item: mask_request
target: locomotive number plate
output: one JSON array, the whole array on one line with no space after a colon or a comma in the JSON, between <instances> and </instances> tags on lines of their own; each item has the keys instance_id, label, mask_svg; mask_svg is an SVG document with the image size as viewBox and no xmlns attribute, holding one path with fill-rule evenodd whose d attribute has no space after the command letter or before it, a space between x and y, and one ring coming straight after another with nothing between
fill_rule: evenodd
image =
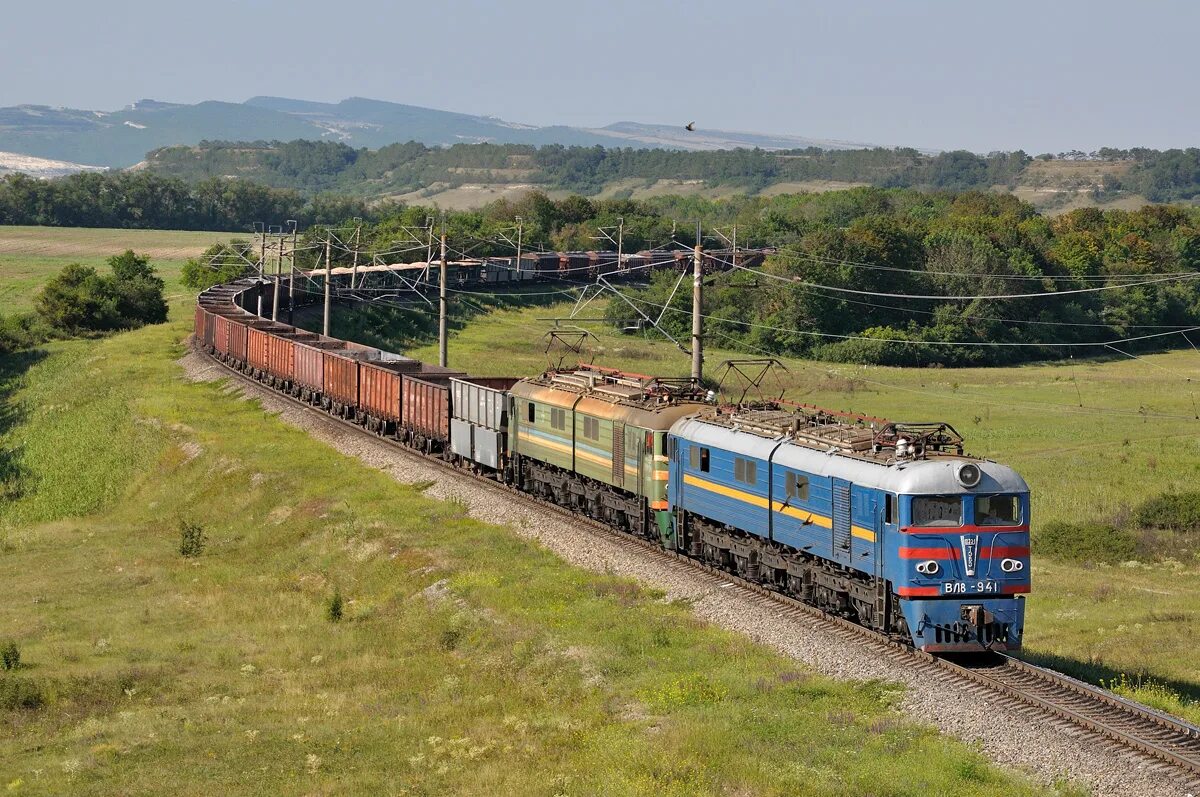
<instances>
[{"instance_id":1,"label":"locomotive number plate","mask_svg":"<svg viewBox=\"0 0 1200 797\"><path fill-rule=\"evenodd\" d=\"M991 580L979 580L981 581L966 582L956 581L943 583L943 595L962 594L987 593L998 593L999 589L998 582Z\"/></svg>"}]
</instances>

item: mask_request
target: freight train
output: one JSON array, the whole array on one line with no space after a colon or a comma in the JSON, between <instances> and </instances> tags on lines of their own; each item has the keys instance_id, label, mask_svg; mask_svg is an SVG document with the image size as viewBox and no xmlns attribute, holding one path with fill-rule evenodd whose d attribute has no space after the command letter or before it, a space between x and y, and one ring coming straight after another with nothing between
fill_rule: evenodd
<instances>
[{"instance_id":1,"label":"freight train","mask_svg":"<svg viewBox=\"0 0 1200 797\"><path fill-rule=\"evenodd\" d=\"M1018 474L1004 465L964 454L962 437L947 423L895 423L782 402L723 407L691 380L664 379L585 365L526 378L479 378L366 346L326 337L255 316L238 305L256 283L248 280L212 288L200 295L195 317L195 340L210 355L269 386L375 432L606 524L791 596L932 653L1020 649L1024 626L1024 595L1029 592L1029 488Z\"/></svg>"}]
</instances>

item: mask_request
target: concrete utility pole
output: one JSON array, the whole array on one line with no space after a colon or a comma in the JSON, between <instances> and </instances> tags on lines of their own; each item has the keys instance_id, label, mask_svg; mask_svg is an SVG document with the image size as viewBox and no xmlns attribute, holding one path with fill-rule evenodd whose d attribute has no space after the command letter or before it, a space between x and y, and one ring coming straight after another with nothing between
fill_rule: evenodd
<instances>
[{"instance_id":1,"label":"concrete utility pole","mask_svg":"<svg viewBox=\"0 0 1200 797\"><path fill-rule=\"evenodd\" d=\"M618 226L617 255L617 271L623 270L623 263L622 259L623 251L623 217L620 217Z\"/></svg>"},{"instance_id":2,"label":"concrete utility pole","mask_svg":"<svg viewBox=\"0 0 1200 797\"><path fill-rule=\"evenodd\" d=\"M295 259L298 240L297 220L288 220L292 227L292 247L289 260L289 279L288 302L288 325L293 324L294 314Z\"/></svg>"},{"instance_id":3,"label":"concrete utility pole","mask_svg":"<svg viewBox=\"0 0 1200 797\"><path fill-rule=\"evenodd\" d=\"M694 282L693 287L692 332L692 361L691 378L699 383L702 377L703 365L702 336L702 298L703 260L701 240L701 224L697 221L696 244L694 248L693 261Z\"/></svg>"},{"instance_id":4,"label":"concrete utility pole","mask_svg":"<svg viewBox=\"0 0 1200 797\"><path fill-rule=\"evenodd\" d=\"M277 261L277 265L273 289L272 312L272 321L278 321L278 309L280 298L280 288L282 265L283 236L281 231L278 246Z\"/></svg>"},{"instance_id":5,"label":"concrete utility pole","mask_svg":"<svg viewBox=\"0 0 1200 797\"><path fill-rule=\"evenodd\" d=\"M359 246L361 227L361 223L356 226L352 270L350 285L351 290L355 290L357 283L357 274L359 254Z\"/></svg>"},{"instance_id":6,"label":"concrete utility pole","mask_svg":"<svg viewBox=\"0 0 1200 797\"><path fill-rule=\"evenodd\" d=\"M439 366L447 367L448 361L447 305L447 238L443 228L440 240L440 265L439 288Z\"/></svg>"},{"instance_id":7,"label":"concrete utility pole","mask_svg":"<svg viewBox=\"0 0 1200 797\"><path fill-rule=\"evenodd\" d=\"M327 233L325 252L325 262L324 305L323 328L323 334L328 337L330 333L331 288L331 239Z\"/></svg>"},{"instance_id":8,"label":"concrete utility pole","mask_svg":"<svg viewBox=\"0 0 1200 797\"><path fill-rule=\"evenodd\" d=\"M515 272L514 278L519 279L522 277L521 270L522 239L523 225L523 218L517 215L516 220L518 225L516 251Z\"/></svg>"},{"instance_id":9,"label":"concrete utility pole","mask_svg":"<svg viewBox=\"0 0 1200 797\"><path fill-rule=\"evenodd\" d=\"M259 278L259 282L257 286L257 315L262 318L263 308L263 289L262 282L265 278L266 229L265 222L260 223L256 223L256 227L261 224L261 250L260 259L258 263Z\"/></svg>"}]
</instances>

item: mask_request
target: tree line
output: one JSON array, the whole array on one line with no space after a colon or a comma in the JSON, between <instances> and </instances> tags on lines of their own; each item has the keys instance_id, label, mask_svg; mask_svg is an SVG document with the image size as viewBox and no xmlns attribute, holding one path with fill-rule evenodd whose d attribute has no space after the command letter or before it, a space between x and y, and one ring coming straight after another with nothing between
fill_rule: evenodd
<instances>
[{"instance_id":1,"label":"tree line","mask_svg":"<svg viewBox=\"0 0 1200 797\"><path fill-rule=\"evenodd\" d=\"M196 182L224 175L239 175L276 188L289 188L311 195L332 191L362 196L419 191L434 185L453 187L468 183L533 183L548 189L564 189L592 195L616 180L701 180L708 186L732 185L751 193L779 183L821 180L862 183L878 187L905 187L932 190L985 190L997 186L1014 187L1033 160L1090 159L1112 162L1130 161L1131 167L1106 175L1098 192L1113 195L1123 191L1141 194L1156 202L1191 201L1200 198L1200 149L1167 150L1103 148L1095 153L1042 154L1033 159L1023 151L977 154L960 150L931 154L908 148L872 148L849 150L800 149L785 151L746 149L693 152L659 149L473 144L434 148L415 142L391 145L377 150L355 149L339 142L297 140L289 142L203 142L197 147L170 147L154 151L146 157L150 170Z\"/></svg>"},{"instance_id":2,"label":"tree line","mask_svg":"<svg viewBox=\"0 0 1200 797\"><path fill-rule=\"evenodd\" d=\"M295 190L275 188L248 181L213 178L194 183L144 171L130 172L82 173L51 180L38 180L19 173L0 177L0 224L84 227L230 231L249 231L254 221L277 223L296 218L304 227L314 223L331 223L354 216L366 217L373 213L364 200L332 195L306 196Z\"/></svg>"},{"instance_id":3,"label":"tree line","mask_svg":"<svg viewBox=\"0 0 1200 797\"><path fill-rule=\"evenodd\" d=\"M447 213L444 223L453 252L469 250L472 256L509 255L519 217L527 250L567 251L606 248L596 241L597 228L623 224L625 251L689 248L694 244L694 219L703 219L706 249L723 248L735 225L740 246L777 248L759 275L733 270L711 276L704 307L714 344L756 353L782 354L843 362L903 365L996 365L1107 352L1101 347L1070 348L1067 344L1096 343L1170 332L1122 347L1131 352L1200 342L1173 331L1200 325L1200 209L1151 205L1137 211L1082 209L1050 218L1010 195L860 188L846 191L772 197L619 199L595 200L576 195L557 200L533 191L516 201L502 199L476 211ZM389 262L424 261L426 249L408 236L439 216L433 207L407 206L380 220L364 222L359 235L363 252L392 252ZM654 318L670 300L663 325L676 338L690 334L690 291L675 289L678 274L663 271L644 287L625 286L622 291ZM301 235L300 266L314 266L323 253L324 227L316 224ZM614 326L624 328L632 313L625 302L613 297L606 311ZM352 253L335 247L334 265L350 265ZM229 278L197 263L197 273L214 280ZM1076 293L1127 282L1146 283L1128 288ZM946 346L942 343L1028 344L1019 346ZM935 298L917 299L866 295L849 291ZM1009 295L1040 293L1047 297L1003 298Z\"/></svg>"}]
</instances>

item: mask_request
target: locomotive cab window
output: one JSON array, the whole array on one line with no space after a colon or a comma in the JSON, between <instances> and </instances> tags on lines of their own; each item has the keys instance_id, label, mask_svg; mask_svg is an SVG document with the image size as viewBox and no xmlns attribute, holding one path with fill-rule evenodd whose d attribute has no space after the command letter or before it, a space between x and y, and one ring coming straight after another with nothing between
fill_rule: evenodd
<instances>
[{"instance_id":1,"label":"locomotive cab window","mask_svg":"<svg viewBox=\"0 0 1200 797\"><path fill-rule=\"evenodd\" d=\"M896 497L891 494L885 494L885 523L892 525L897 524L896 503Z\"/></svg>"},{"instance_id":2,"label":"locomotive cab window","mask_svg":"<svg viewBox=\"0 0 1200 797\"><path fill-rule=\"evenodd\" d=\"M527 418L529 423L531 424L535 423L536 417L536 405L532 402L528 402L527 407Z\"/></svg>"},{"instance_id":3,"label":"locomotive cab window","mask_svg":"<svg viewBox=\"0 0 1200 797\"><path fill-rule=\"evenodd\" d=\"M785 492L788 498L793 501L800 500L807 500L809 496L809 482L807 478L794 472L788 471L785 477Z\"/></svg>"},{"instance_id":4,"label":"locomotive cab window","mask_svg":"<svg viewBox=\"0 0 1200 797\"><path fill-rule=\"evenodd\" d=\"M916 526L939 527L956 527L962 525L962 515L963 509L961 496L919 496L912 499L912 524Z\"/></svg>"},{"instance_id":5,"label":"locomotive cab window","mask_svg":"<svg viewBox=\"0 0 1200 797\"><path fill-rule=\"evenodd\" d=\"M981 526L1005 526L1018 525L1021 520L1020 503L1016 495L998 495L996 496L977 496L975 500L974 523Z\"/></svg>"},{"instance_id":6,"label":"locomotive cab window","mask_svg":"<svg viewBox=\"0 0 1200 797\"><path fill-rule=\"evenodd\" d=\"M693 445L689 445L689 467L694 470L705 472L709 472L709 449Z\"/></svg>"}]
</instances>

